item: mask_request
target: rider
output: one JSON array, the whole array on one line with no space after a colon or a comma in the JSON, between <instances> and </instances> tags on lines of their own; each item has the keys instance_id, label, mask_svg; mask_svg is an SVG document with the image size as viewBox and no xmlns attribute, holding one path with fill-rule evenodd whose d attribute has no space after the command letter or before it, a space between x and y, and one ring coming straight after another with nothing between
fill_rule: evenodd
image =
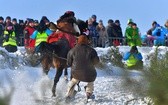
<instances>
[{"instance_id":1,"label":"rider","mask_svg":"<svg viewBox=\"0 0 168 105\"><path fill-rule=\"evenodd\" d=\"M48 28L44 20L42 19L44 18L42 18L37 29L37 31L36 29L30 37L33 39L35 39L35 52L43 52L44 49L42 48L43 44L47 42L47 38L51 33L52 35L52 31L48 29Z\"/></svg>"},{"instance_id":2,"label":"rider","mask_svg":"<svg viewBox=\"0 0 168 105\"><path fill-rule=\"evenodd\" d=\"M73 34L77 34L75 33L71 33L70 30L68 31L60 28L60 30L58 30L48 37L47 42L51 44L56 42L61 39L67 39L69 43L70 48L73 48L74 47L76 43L76 39L74 35L70 35ZM72 22L73 26L71 27L77 26L74 24L76 22L76 18L73 16L75 15L73 11L68 11L64 13L65 14L61 16L60 19L57 20L57 25L58 25L60 21L64 19L68 19ZM79 34L80 32L79 27L78 29ZM74 28L76 29L77 27Z\"/></svg>"}]
</instances>

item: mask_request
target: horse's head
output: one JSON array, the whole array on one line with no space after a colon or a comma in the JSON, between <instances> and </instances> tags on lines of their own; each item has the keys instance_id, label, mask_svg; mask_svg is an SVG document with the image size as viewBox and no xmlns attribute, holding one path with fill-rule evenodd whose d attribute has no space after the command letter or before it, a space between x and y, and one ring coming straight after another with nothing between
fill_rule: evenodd
<instances>
[{"instance_id":1,"label":"horse's head","mask_svg":"<svg viewBox=\"0 0 168 105\"><path fill-rule=\"evenodd\" d=\"M89 35L89 30L87 29L88 27L87 23L84 21L80 19L78 19L77 22L78 26L80 30L80 34L83 35Z\"/></svg>"},{"instance_id":2,"label":"horse's head","mask_svg":"<svg viewBox=\"0 0 168 105\"><path fill-rule=\"evenodd\" d=\"M58 29L67 33L68 33L78 36L80 33L80 31L76 22L76 18L72 16L66 15L64 13L64 15L60 17L61 18L57 20L57 27Z\"/></svg>"}]
</instances>

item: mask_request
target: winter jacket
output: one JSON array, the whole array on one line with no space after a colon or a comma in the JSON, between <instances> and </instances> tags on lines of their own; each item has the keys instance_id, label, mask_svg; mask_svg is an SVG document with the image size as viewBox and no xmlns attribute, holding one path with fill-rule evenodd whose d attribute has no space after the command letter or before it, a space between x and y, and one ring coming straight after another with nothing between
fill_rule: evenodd
<instances>
[{"instance_id":1,"label":"winter jacket","mask_svg":"<svg viewBox=\"0 0 168 105\"><path fill-rule=\"evenodd\" d=\"M164 45L165 43L165 33L164 28L163 28L159 26L158 26L152 31L152 35L155 37L154 44L155 45Z\"/></svg>"},{"instance_id":2,"label":"winter jacket","mask_svg":"<svg viewBox=\"0 0 168 105\"><path fill-rule=\"evenodd\" d=\"M98 33L95 26L93 25L88 25L89 33L89 34L91 37L95 37L98 38Z\"/></svg>"},{"instance_id":3,"label":"winter jacket","mask_svg":"<svg viewBox=\"0 0 168 105\"><path fill-rule=\"evenodd\" d=\"M52 34L52 31L48 29L45 30L45 31L41 33L37 31L37 30L33 32L33 34L29 37L36 40L35 45L36 46L37 46L42 42L46 42L47 41L47 37Z\"/></svg>"},{"instance_id":4,"label":"winter jacket","mask_svg":"<svg viewBox=\"0 0 168 105\"><path fill-rule=\"evenodd\" d=\"M139 60L142 60L143 58L141 54L142 53L137 52L139 53L133 53L133 54L129 52L128 52L124 55L123 60L127 61L126 62L126 64L128 67L135 66Z\"/></svg>"},{"instance_id":5,"label":"winter jacket","mask_svg":"<svg viewBox=\"0 0 168 105\"><path fill-rule=\"evenodd\" d=\"M125 35L127 44L130 46L141 46L141 40L139 34L139 29L138 28L134 29L130 27L129 26L126 30Z\"/></svg>"},{"instance_id":6,"label":"winter jacket","mask_svg":"<svg viewBox=\"0 0 168 105\"><path fill-rule=\"evenodd\" d=\"M74 47L76 43L76 39L74 35L72 35L59 31L61 32L58 31L53 33L47 38L47 42L49 43L53 43L58 41L59 40L63 38L63 39L67 39L69 43L70 48L73 48Z\"/></svg>"},{"instance_id":7,"label":"winter jacket","mask_svg":"<svg viewBox=\"0 0 168 105\"><path fill-rule=\"evenodd\" d=\"M33 33L35 30L33 27L27 26L26 28L25 26L24 33L24 42L25 48L34 48L35 46L35 40L30 38L30 37Z\"/></svg>"},{"instance_id":8,"label":"winter jacket","mask_svg":"<svg viewBox=\"0 0 168 105\"><path fill-rule=\"evenodd\" d=\"M116 24L110 24L112 25L108 25L106 28L107 33L108 37L118 37L114 35L115 31L114 33L114 25Z\"/></svg>"},{"instance_id":9,"label":"winter jacket","mask_svg":"<svg viewBox=\"0 0 168 105\"><path fill-rule=\"evenodd\" d=\"M13 30L10 34L8 31L4 31L4 37L5 39L3 43L3 46L12 45L13 46L17 46L16 41L15 32Z\"/></svg>"},{"instance_id":10,"label":"winter jacket","mask_svg":"<svg viewBox=\"0 0 168 105\"><path fill-rule=\"evenodd\" d=\"M108 38L107 33L104 26L102 28L98 26L96 27L97 29L97 31L99 35L98 44L99 47L105 47L105 44Z\"/></svg>"},{"instance_id":11,"label":"winter jacket","mask_svg":"<svg viewBox=\"0 0 168 105\"><path fill-rule=\"evenodd\" d=\"M122 30L120 26L114 25L114 35L117 37L122 38L123 37Z\"/></svg>"},{"instance_id":12,"label":"winter jacket","mask_svg":"<svg viewBox=\"0 0 168 105\"><path fill-rule=\"evenodd\" d=\"M86 82L91 82L95 81L97 75L96 70L94 66L96 64L99 62L99 58L96 51L91 47L85 44L77 44L76 46L69 51L67 58L67 62L68 66L71 66L72 72L72 77L81 81Z\"/></svg>"}]
</instances>

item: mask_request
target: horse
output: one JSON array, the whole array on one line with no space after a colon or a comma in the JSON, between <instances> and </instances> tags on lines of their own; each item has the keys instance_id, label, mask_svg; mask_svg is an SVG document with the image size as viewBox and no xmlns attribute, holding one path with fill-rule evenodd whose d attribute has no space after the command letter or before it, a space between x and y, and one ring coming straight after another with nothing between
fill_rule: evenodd
<instances>
[{"instance_id":1,"label":"horse","mask_svg":"<svg viewBox=\"0 0 168 105\"><path fill-rule=\"evenodd\" d=\"M55 97L56 95L56 86L63 72L63 68L64 70L65 68L64 75L67 75L67 62L66 58L69 51L73 46L74 43L75 45L76 37L79 36L80 31L76 24L76 20L72 17L60 18L57 22L57 24L50 24L52 28L55 32L47 38L47 43L40 43L41 45L42 52L43 52L41 60L41 64L43 69L43 72L47 75L50 69L50 67L53 67L57 69L54 80L54 83L52 89L52 96ZM63 37L59 39L58 37L59 35ZM74 41L73 42L71 45L70 41ZM68 37L70 38L67 38Z\"/></svg>"}]
</instances>

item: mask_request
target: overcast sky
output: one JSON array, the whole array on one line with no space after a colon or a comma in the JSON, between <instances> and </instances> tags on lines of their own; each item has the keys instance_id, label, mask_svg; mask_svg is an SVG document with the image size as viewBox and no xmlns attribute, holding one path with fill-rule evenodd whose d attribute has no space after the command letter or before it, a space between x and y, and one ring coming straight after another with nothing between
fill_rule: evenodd
<instances>
[{"instance_id":1,"label":"overcast sky","mask_svg":"<svg viewBox=\"0 0 168 105\"><path fill-rule=\"evenodd\" d=\"M107 25L107 21L108 19L112 19L114 20L118 19L121 21L121 25L124 32L127 22L127 20L131 17L138 26L142 34L144 34L151 26L152 21L155 20L161 25L164 25L165 22L168 18L168 8L167 10L168 4L168 0L116 0L1 0L0 13L4 18L9 15L13 18L21 19L32 18L40 20L43 15L47 16L51 21L55 22L65 11L70 10L74 11L77 18L79 18L85 20L89 18L92 14L96 14L97 16L97 20L98 20L102 19L105 25Z\"/></svg>"}]
</instances>

